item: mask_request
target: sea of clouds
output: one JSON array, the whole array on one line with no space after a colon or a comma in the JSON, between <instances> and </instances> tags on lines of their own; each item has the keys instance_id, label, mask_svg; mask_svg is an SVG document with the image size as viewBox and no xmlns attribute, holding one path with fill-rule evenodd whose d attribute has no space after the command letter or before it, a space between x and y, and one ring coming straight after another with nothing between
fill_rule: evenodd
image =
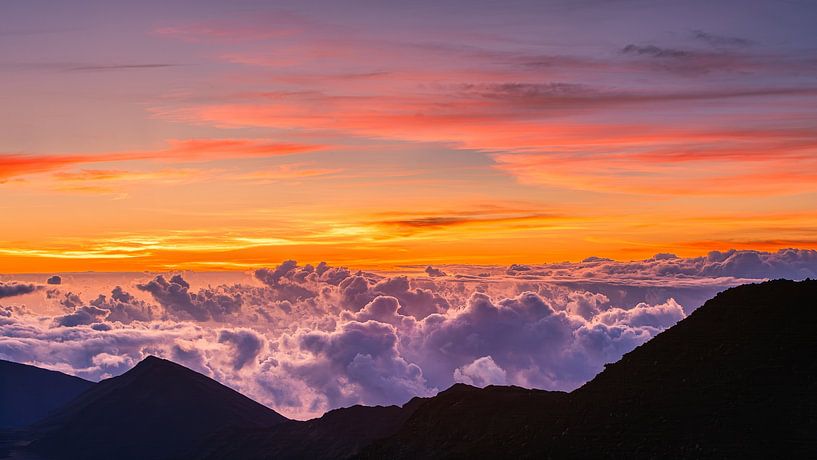
<instances>
[{"instance_id":1,"label":"sea of clouds","mask_svg":"<svg viewBox=\"0 0 817 460\"><path fill-rule=\"evenodd\" d=\"M547 389L572 390L590 379L607 364L684 318L714 294L734 285L774 278L804 279L817 277L817 251L788 249L773 253L750 251L713 252L704 257L684 258L662 253L644 261L620 262L594 257L581 262L534 265L428 267L408 275L363 272L325 265L299 265L294 261L254 271L245 281L193 287L183 274L134 274L132 280L95 295L78 294L62 276L44 277L41 283L23 279L0 281L0 358L49 368L95 380L122 374L150 353L167 358L212 377L292 418L314 418L330 409L357 404L402 404L414 396L430 396L458 381L474 385L507 384ZM18 300L39 296L52 307L49 314Z\"/></svg>"}]
</instances>

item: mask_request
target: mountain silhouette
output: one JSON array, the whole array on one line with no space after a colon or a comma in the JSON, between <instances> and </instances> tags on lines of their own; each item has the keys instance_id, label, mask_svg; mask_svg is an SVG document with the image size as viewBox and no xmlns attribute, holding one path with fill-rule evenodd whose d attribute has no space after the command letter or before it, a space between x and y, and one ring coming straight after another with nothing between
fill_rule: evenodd
<instances>
[{"instance_id":1,"label":"mountain silhouette","mask_svg":"<svg viewBox=\"0 0 817 460\"><path fill-rule=\"evenodd\" d=\"M14 428L28 425L41 419L53 411L61 407L84 391L92 387L94 383L79 378L54 371L43 369L33 366L0 360L0 428Z\"/></svg>"},{"instance_id":2,"label":"mountain silhouette","mask_svg":"<svg viewBox=\"0 0 817 460\"><path fill-rule=\"evenodd\" d=\"M33 426L34 438L28 450L45 458L72 458L95 459L155 459L184 458L190 455L189 450L216 433L234 427L249 429L273 426L286 421L285 417L225 386L203 375L167 360L149 356L126 373L100 382L56 413Z\"/></svg>"},{"instance_id":3,"label":"mountain silhouette","mask_svg":"<svg viewBox=\"0 0 817 460\"><path fill-rule=\"evenodd\" d=\"M792 458L815 458L817 450L817 281L796 282L780 280L730 289L718 295L676 325L632 351L582 387L569 394L504 387L474 388L458 384L420 406L397 433L366 448L360 458Z\"/></svg>"},{"instance_id":4,"label":"mountain silhouette","mask_svg":"<svg viewBox=\"0 0 817 460\"><path fill-rule=\"evenodd\" d=\"M20 446L32 441L28 448L15 450L15 458L170 458L232 459L541 458L811 458L817 457L817 286L817 281L796 282L780 280L725 290L676 325L611 364L587 384L570 393L505 386L473 387L459 383L431 398L415 398L403 406L373 407L356 406L331 411L316 420L291 421L202 375L165 360L149 357L124 375L101 382L52 415L29 428L25 439L15 438L8 445Z\"/></svg>"},{"instance_id":5,"label":"mountain silhouette","mask_svg":"<svg viewBox=\"0 0 817 460\"><path fill-rule=\"evenodd\" d=\"M306 421L288 421L271 429L247 430L233 429L209 440L203 447L195 451L196 458L209 459L339 459L348 458L358 453L360 449L376 440L390 435L396 432L425 399L415 398L404 406L385 406L370 407L358 405L329 411L320 418Z\"/></svg>"}]
</instances>

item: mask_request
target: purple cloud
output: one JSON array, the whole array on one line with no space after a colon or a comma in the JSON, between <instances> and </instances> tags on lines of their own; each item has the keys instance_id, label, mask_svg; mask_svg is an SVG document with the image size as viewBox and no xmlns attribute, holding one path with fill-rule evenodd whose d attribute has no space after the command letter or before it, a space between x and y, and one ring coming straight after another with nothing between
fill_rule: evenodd
<instances>
[{"instance_id":1,"label":"purple cloud","mask_svg":"<svg viewBox=\"0 0 817 460\"><path fill-rule=\"evenodd\" d=\"M28 283L6 282L0 282L0 298L16 296L21 295L28 294L40 289L40 286Z\"/></svg>"},{"instance_id":2,"label":"purple cloud","mask_svg":"<svg viewBox=\"0 0 817 460\"><path fill-rule=\"evenodd\" d=\"M67 314L53 318L56 325L68 327L82 325L87 325L103 321L108 314L108 311L92 306L84 306L77 308L74 312Z\"/></svg>"},{"instance_id":3,"label":"purple cloud","mask_svg":"<svg viewBox=\"0 0 817 460\"><path fill-rule=\"evenodd\" d=\"M429 277L442 277L447 276L445 272L439 269L435 268L431 266L427 266L425 270Z\"/></svg>"},{"instance_id":4,"label":"purple cloud","mask_svg":"<svg viewBox=\"0 0 817 460\"><path fill-rule=\"evenodd\" d=\"M454 381L480 387L484 387L488 385L505 385L507 382L507 376L505 371L495 363L490 356L487 356L476 359L471 363L454 370Z\"/></svg>"},{"instance_id":5,"label":"purple cloud","mask_svg":"<svg viewBox=\"0 0 817 460\"><path fill-rule=\"evenodd\" d=\"M218 335L218 342L230 344L233 349L233 369L237 371L242 369L256 359L263 348L266 340L258 333L250 329L240 329L236 330L222 329Z\"/></svg>"},{"instance_id":6,"label":"purple cloud","mask_svg":"<svg viewBox=\"0 0 817 460\"><path fill-rule=\"evenodd\" d=\"M118 321L126 324L135 321L150 321L159 317L157 308L141 300L136 299L134 296L124 291L120 286L116 286L112 291L110 297L100 294L95 300L90 302L91 305L108 311L107 321Z\"/></svg>"},{"instance_id":7,"label":"purple cloud","mask_svg":"<svg viewBox=\"0 0 817 460\"><path fill-rule=\"evenodd\" d=\"M224 321L228 316L236 313L240 310L242 302L239 294L231 294L222 289L213 290L204 288L196 293L189 292L190 285L179 275L173 275L168 281L163 275L159 275L147 283L137 285L138 289L148 292L163 306L168 313L181 319L193 319L199 321Z\"/></svg>"}]
</instances>

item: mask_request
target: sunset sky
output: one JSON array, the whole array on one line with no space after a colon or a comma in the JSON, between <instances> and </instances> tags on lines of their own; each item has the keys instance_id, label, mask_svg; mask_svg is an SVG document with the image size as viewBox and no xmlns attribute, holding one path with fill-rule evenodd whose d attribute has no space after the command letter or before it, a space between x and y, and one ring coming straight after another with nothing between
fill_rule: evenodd
<instances>
[{"instance_id":1,"label":"sunset sky","mask_svg":"<svg viewBox=\"0 0 817 460\"><path fill-rule=\"evenodd\" d=\"M817 279L817 2L810 0L438 0L430 1L0 0L0 358L99 381L125 372L150 355L170 359L229 386L289 417L305 419L354 404L391 405L434 394L458 382L572 391L630 351L682 320L718 293L733 286L773 279Z\"/></svg>"},{"instance_id":2,"label":"sunset sky","mask_svg":"<svg viewBox=\"0 0 817 460\"><path fill-rule=\"evenodd\" d=\"M593 255L631 261L665 251L692 257L717 249L817 248L817 3L809 1L653 1L623 0L343 2L84 1L70 2L6 0L0 3L0 211L0 273L87 271L243 270L291 259L365 268L420 264L497 264L577 261Z\"/></svg>"}]
</instances>

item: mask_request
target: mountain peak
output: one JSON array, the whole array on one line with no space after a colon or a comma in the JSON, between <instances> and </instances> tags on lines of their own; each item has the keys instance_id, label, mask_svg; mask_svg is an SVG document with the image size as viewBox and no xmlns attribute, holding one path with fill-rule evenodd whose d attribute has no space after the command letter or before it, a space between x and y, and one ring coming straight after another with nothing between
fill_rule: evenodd
<instances>
[{"instance_id":1,"label":"mountain peak","mask_svg":"<svg viewBox=\"0 0 817 460\"><path fill-rule=\"evenodd\" d=\"M139 362L132 370L137 369L165 368L176 368L190 370L186 367L169 360L152 355L148 355Z\"/></svg>"},{"instance_id":2,"label":"mountain peak","mask_svg":"<svg viewBox=\"0 0 817 460\"><path fill-rule=\"evenodd\" d=\"M439 394L450 394L462 392L478 391L479 389L477 387L463 383L455 383L449 387L441 392Z\"/></svg>"},{"instance_id":3,"label":"mountain peak","mask_svg":"<svg viewBox=\"0 0 817 460\"><path fill-rule=\"evenodd\" d=\"M199 444L212 435L230 429L264 429L288 421L285 417L202 374L168 360L149 355L125 374L102 381L58 412L39 423L37 427L41 435L30 445L35 453L50 458L68 449L81 458L155 458L159 450L169 458L185 457L187 453L182 450ZM94 433L99 442L91 444L82 442L86 433ZM149 444L142 443L143 439L151 439Z\"/></svg>"}]
</instances>

